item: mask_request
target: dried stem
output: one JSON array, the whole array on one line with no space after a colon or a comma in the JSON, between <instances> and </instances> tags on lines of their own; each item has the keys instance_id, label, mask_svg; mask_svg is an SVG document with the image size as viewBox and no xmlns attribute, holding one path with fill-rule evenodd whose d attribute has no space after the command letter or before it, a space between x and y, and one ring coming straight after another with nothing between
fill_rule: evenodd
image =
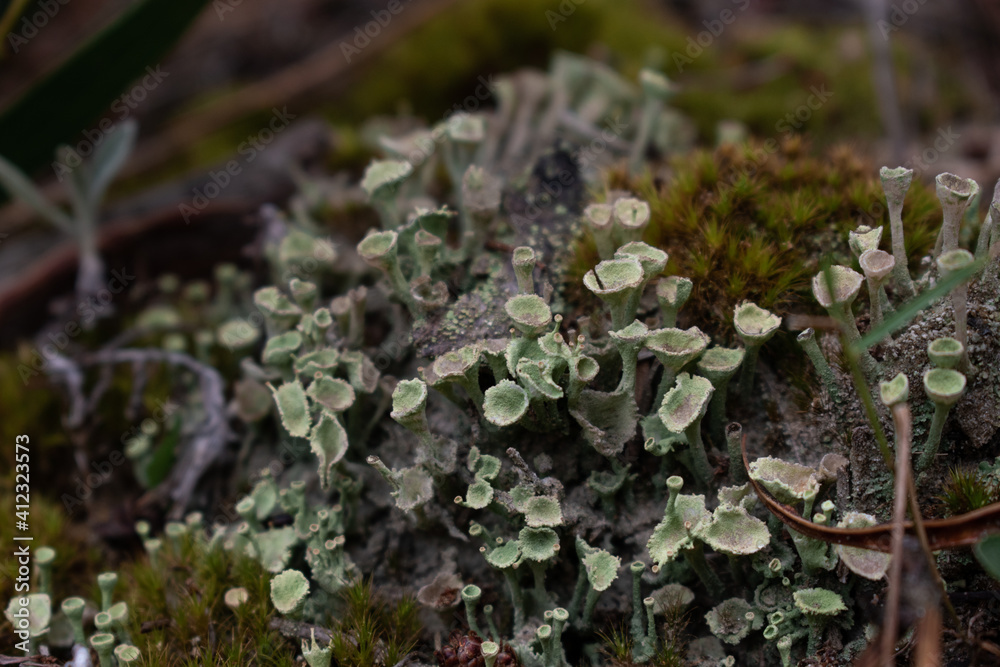
<instances>
[{"instance_id":1,"label":"dried stem","mask_svg":"<svg viewBox=\"0 0 1000 667\"><path fill-rule=\"evenodd\" d=\"M891 667L895 665L895 645L898 637L899 619L899 605L903 583L902 580L904 527L908 488L908 481L911 475L910 464L911 422L908 404L903 402L894 405L892 410L896 439L896 471L892 534L892 557L888 580L888 591L885 605L886 613L882 636L880 665Z\"/></svg>"}]
</instances>

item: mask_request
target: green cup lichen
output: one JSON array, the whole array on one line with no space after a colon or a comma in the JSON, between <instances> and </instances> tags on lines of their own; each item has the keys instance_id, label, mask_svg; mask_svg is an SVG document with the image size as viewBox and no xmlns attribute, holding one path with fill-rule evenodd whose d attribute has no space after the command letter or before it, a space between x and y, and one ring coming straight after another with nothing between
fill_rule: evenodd
<instances>
[{"instance_id":1,"label":"green cup lichen","mask_svg":"<svg viewBox=\"0 0 1000 667\"><path fill-rule=\"evenodd\" d=\"M967 327L968 307L968 281L966 280L955 286L952 290L951 295L954 317L955 337L963 346L963 356L958 367L965 372L972 372L968 356L968 331ZM969 267L975 261L972 253L963 249L952 249L944 252L936 258L936 263L943 279L953 273Z\"/></svg>"},{"instance_id":2,"label":"green cup lichen","mask_svg":"<svg viewBox=\"0 0 1000 667\"><path fill-rule=\"evenodd\" d=\"M883 323L883 303L888 301L884 293L884 284L894 267L895 261L893 256L881 250L875 249L865 250L859 258L859 262L865 276L868 287L873 327Z\"/></svg>"},{"instance_id":3,"label":"green cup lichen","mask_svg":"<svg viewBox=\"0 0 1000 667\"><path fill-rule=\"evenodd\" d=\"M616 223L616 243L620 246L630 242L640 241L650 218L650 208L647 202L631 197L617 199L613 206L614 218Z\"/></svg>"},{"instance_id":4,"label":"green cup lichen","mask_svg":"<svg viewBox=\"0 0 1000 667\"><path fill-rule=\"evenodd\" d=\"M825 356L817 343L814 329L810 327L801 332L796 339L808 356L825 387L833 403L839 403L840 397L835 376Z\"/></svg>"},{"instance_id":5,"label":"green cup lichen","mask_svg":"<svg viewBox=\"0 0 1000 667\"><path fill-rule=\"evenodd\" d=\"M713 390L711 382L704 378L683 373L678 376L676 385L665 395L657 413L666 428L673 433L683 433L688 442L692 469L703 486L708 487L713 477L713 471L707 457L701 435L701 422L706 412Z\"/></svg>"},{"instance_id":6,"label":"green cup lichen","mask_svg":"<svg viewBox=\"0 0 1000 667\"><path fill-rule=\"evenodd\" d=\"M396 200L397 194L401 185L413 173L413 166L408 161L396 160L376 160L368 165L361 182L361 186L372 204L379 213L383 227L390 230L396 228L401 222Z\"/></svg>"},{"instance_id":7,"label":"green cup lichen","mask_svg":"<svg viewBox=\"0 0 1000 667\"><path fill-rule=\"evenodd\" d=\"M631 255L621 259L604 260L584 276L584 285L607 304L611 312L612 330L622 329L635 318L635 313L629 307L636 302L634 296L644 283L644 272L639 261Z\"/></svg>"},{"instance_id":8,"label":"green cup lichen","mask_svg":"<svg viewBox=\"0 0 1000 667\"><path fill-rule=\"evenodd\" d=\"M937 368L949 369L953 369L959 365L965 355L965 346L957 339L950 337L941 337L935 339L928 344L927 349L928 357L932 365Z\"/></svg>"},{"instance_id":9,"label":"green cup lichen","mask_svg":"<svg viewBox=\"0 0 1000 667\"><path fill-rule=\"evenodd\" d=\"M751 302L745 301L737 306L734 313L734 325L737 332L746 347L746 351L742 366L740 381L740 393L744 400L748 400L753 388L753 381L759 349L776 333L782 322L781 318Z\"/></svg>"},{"instance_id":10,"label":"green cup lichen","mask_svg":"<svg viewBox=\"0 0 1000 667\"><path fill-rule=\"evenodd\" d=\"M662 328L675 328L678 313L690 296L693 289L693 282L687 278L676 276L672 276L659 280L656 289L656 293L659 305Z\"/></svg>"},{"instance_id":11,"label":"green cup lichen","mask_svg":"<svg viewBox=\"0 0 1000 667\"><path fill-rule=\"evenodd\" d=\"M507 314L513 322L515 327L525 336L536 337L544 331L552 321L552 314L549 307L542 298L534 294L520 294L507 300L504 307Z\"/></svg>"},{"instance_id":12,"label":"green cup lichen","mask_svg":"<svg viewBox=\"0 0 1000 667\"><path fill-rule=\"evenodd\" d=\"M716 446L721 446L725 439L724 431L727 423L726 414L726 407L729 382L735 374L744 360L745 352L744 348L727 348L716 346L705 351L697 361L696 368L698 374L707 379L712 383L714 390L708 412L710 433ZM736 461L732 461L731 465L735 470Z\"/></svg>"},{"instance_id":13,"label":"green cup lichen","mask_svg":"<svg viewBox=\"0 0 1000 667\"><path fill-rule=\"evenodd\" d=\"M912 169L901 167L894 168L882 167L879 172L889 211L892 251L895 261L893 271L896 288L905 298L915 296L916 290L908 270L908 257L905 249L904 232L902 217L902 210L906 193L909 189L914 173Z\"/></svg>"},{"instance_id":14,"label":"green cup lichen","mask_svg":"<svg viewBox=\"0 0 1000 667\"><path fill-rule=\"evenodd\" d=\"M706 349L710 341L709 337L696 327L692 327L686 330L671 328L652 330L646 337L645 345L660 362L663 368L661 378L653 404L659 406L667 392L674 384L678 373L689 363L697 359Z\"/></svg>"},{"instance_id":15,"label":"green cup lichen","mask_svg":"<svg viewBox=\"0 0 1000 667\"><path fill-rule=\"evenodd\" d=\"M534 282L533 275L536 263L536 256L534 251L531 247L521 246L514 249L512 256L512 263L518 285L519 290L521 294L534 294Z\"/></svg>"},{"instance_id":16,"label":"green cup lichen","mask_svg":"<svg viewBox=\"0 0 1000 667\"><path fill-rule=\"evenodd\" d=\"M961 373L955 370L942 368L935 368L924 373L923 380L925 392L935 406L933 418L922 454L919 458L915 467L918 472L926 470L933 462L940 445L940 440L947 417L951 409L964 394L966 387L966 377Z\"/></svg>"},{"instance_id":17,"label":"green cup lichen","mask_svg":"<svg viewBox=\"0 0 1000 667\"><path fill-rule=\"evenodd\" d=\"M943 215L943 222L936 249L936 253L940 255L957 249L961 224L967 208L979 191L979 187L973 179L962 178L948 172L937 175L935 179L936 193L942 207Z\"/></svg>"},{"instance_id":18,"label":"green cup lichen","mask_svg":"<svg viewBox=\"0 0 1000 667\"><path fill-rule=\"evenodd\" d=\"M527 392L513 381L505 379L485 391L484 398L484 416L489 423L500 427L509 426L517 422L526 414L529 404L529 398Z\"/></svg>"},{"instance_id":19,"label":"green cup lichen","mask_svg":"<svg viewBox=\"0 0 1000 667\"><path fill-rule=\"evenodd\" d=\"M882 236L883 230L882 226L872 228L866 225L861 225L855 230L850 231L848 235L848 243L853 255L858 258L866 252L870 250L878 249Z\"/></svg>"},{"instance_id":20,"label":"green cup lichen","mask_svg":"<svg viewBox=\"0 0 1000 667\"><path fill-rule=\"evenodd\" d=\"M109 633L100 633L93 635L90 639L90 645L98 655L100 667L114 667L114 652L116 641L114 636Z\"/></svg>"},{"instance_id":21,"label":"green cup lichen","mask_svg":"<svg viewBox=\"0 0 1000 667\"><path fill-rule=\"evenodd\" d=\"M812 290L816 299L840 325L849 343L857 343L861 338L851 306L857 296L864 281L864 277L846 266L835 265L816 274L812 281ZM860 363L866 374L870 379L878 373L878 365L866 348L860 355Z\"/></svg>"}]
</instances>

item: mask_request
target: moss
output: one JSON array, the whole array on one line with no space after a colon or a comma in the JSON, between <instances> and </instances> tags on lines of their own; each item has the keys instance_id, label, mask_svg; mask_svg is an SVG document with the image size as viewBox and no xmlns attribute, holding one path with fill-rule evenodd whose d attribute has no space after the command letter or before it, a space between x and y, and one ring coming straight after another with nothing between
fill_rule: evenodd
<instances>
[{"instance_id":1,"label":"moss","mask_svg":"<svg viewBox=\"0 0 1000 667\"><path fill-rule=\"evenodd\" d=\"M129 591L131 635L144 657L144 664L154 666L198 664L229 665L259 664L292 667L297 645L269 627L274 612L270 599L270 575L251 559L219 549L205 553L194 553L195 548L188 539L178 552L169 549L161 554L157 568L144 559L122 568L123 590ZM240 586L247 591L247 600L234 611L225 604L225 591Z\"/></svg>"},{"instance_id":2,"label":"moss","mask_svg":"<svg viewBox=\"0 0 1000 667\"><path fill-rule=\"evenodd\" d=\"M396 666L415 646L421 627L417 617L418 607L415 597L405 596L397 600L389 601L375 591L371 579L360 579L342 592L342 613L332 635L331 646L336 664L342 667L372 667L376 665Z\"/></svg>"},{"instance_id":3,"label":"moss","mask_svg":"<svg viewBox=\"0 0 1000 667\"><path fill-rule=\"evenodd\" d=\"M1000 501L1000 485L984 471L976 469L950 468L948 479L944 481L940 494L936 497L946 517L970 512Z\"/></svg>"},{"instance_id":4,"label":"moss","mask_svg":"<svg viewBox=\"0 0 1000 667\"><path fill-rule=\"evenodd\" d=\"M648 174L632 179L622 168L609 172L607 188L629 190L648 200L653 214L643 240L669 253L667 273L691 278L695 288L681 315L682 319L714 326L713 334L731 335L733 306L746 298L779 313L818 309L809 293L809 280L825 254L846 265L852 262L846 234L860 224L888 224L888 215L878 176L848 148L841 145L813 155L798 136L774 146L759 142L699 151L670 161L670 176L662 182ZM933 190L915 182L906 199L907 248L913 264L932 247L941 215ZM592 297L579 287L585 272L600 260L591 237L580 238L563 277L567 299L593 311Z\"/></svg>"}]
</instances>

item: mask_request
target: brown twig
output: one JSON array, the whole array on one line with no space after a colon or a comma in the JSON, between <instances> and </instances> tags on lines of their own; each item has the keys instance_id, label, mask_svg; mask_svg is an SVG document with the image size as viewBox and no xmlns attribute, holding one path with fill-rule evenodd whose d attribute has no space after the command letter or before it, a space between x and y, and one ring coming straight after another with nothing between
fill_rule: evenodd
<instances>
[{"instance_id":1,"label":"brown twig","mask_svg":"<svg viewBox=\"0 0 1000 667\"><path fill-rule=\"evenodd\" d=\"M916 534L928 564L928 568L940 592L942 603L948 612L949 617L956 630L960 629L961 625L957 614L949 598L946 586L939 572L926 527L919 504L914 478L908 457L906 458L906 466L909 473L907 477L907 487L911 514ZM905 413L906 422L904 426L908 441L911 437L912 430L909 410L907 406ZM969 513L952 519L961 519L975 513ZM894 420L896 413L894 409ZM978 537L973 542L978 541Z\"/></svg>"},{"instance_id":2,"label":"brown twig","mask_svg":"<svg viewBox=\"0 0 1000 667\"><path fill-rule=\"evenodd\" d=\"M762 486L751 478L750 482L763 504L784 523L803 535L830 543L887 553L891 553L891 523L858 529L829 527L814 523L803 518L793 508L778 501ZM979 541L985 533L1000 531L1000 503L994 503L978 510L946 519L920 521L918 515L918 524L924 529L926 536L926 548L932 551L973 545ZM906 533L920 535L912 520L903 523ZM744 436L741 446L744 466L749 469Z\"/></svg>"},{"instance_id":3,"label":"brown twig","mask_svg":"<svg viewBox=\"0 0 1000 667\"><path fill-rule=\"evenodd\" d=\"M203 473L221 452L230 435L225 413L226 404L223 379L216 369L201 363L184 353L157 349L124 348L104 350L88 356L78 362L81 366L129 363L163 363L184 368L198 376L201 401L205 416L185 452L175 466L169 482L157 488L170 488L170 497L174 503L168 515L175 520L182 516L197 482Z\"/></svg>"},{"instance_id":4,"label":"brown twig","mask_svg":"<svg viewBox=\"0 0 1000 667\"><path fill-rule=\"evenodd\" d=\"M895 645L898 637L899 621L899 604L902 587L904 525L908 493L908 481L911 475L910 464L911 421L908 405L904 402L894 405L892 410L896 439L895 491L891 540L892 555L888 580L888 589L885 607L885 619L882 635L880 664L895 667Z\"/></svg>"}]
</instances>

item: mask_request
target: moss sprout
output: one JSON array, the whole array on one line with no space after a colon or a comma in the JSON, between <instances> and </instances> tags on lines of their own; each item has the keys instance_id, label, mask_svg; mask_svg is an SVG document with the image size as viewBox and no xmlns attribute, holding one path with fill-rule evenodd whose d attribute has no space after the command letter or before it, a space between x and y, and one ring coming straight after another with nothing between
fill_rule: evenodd
<instances>
[{"instance_id":1,"label":"moss sprout","mask_svg":"<svg viewBox=\"0 0 1000 667\"><path fill-rule=\"evenodd\" d=\"M951 467L948 477L943 484L937 499L947 515L958 515L977 510L993 503L1000 502L1000 487L995 478L978 469L969 469L957 467Z\"/></svg>"}]
</instances>

